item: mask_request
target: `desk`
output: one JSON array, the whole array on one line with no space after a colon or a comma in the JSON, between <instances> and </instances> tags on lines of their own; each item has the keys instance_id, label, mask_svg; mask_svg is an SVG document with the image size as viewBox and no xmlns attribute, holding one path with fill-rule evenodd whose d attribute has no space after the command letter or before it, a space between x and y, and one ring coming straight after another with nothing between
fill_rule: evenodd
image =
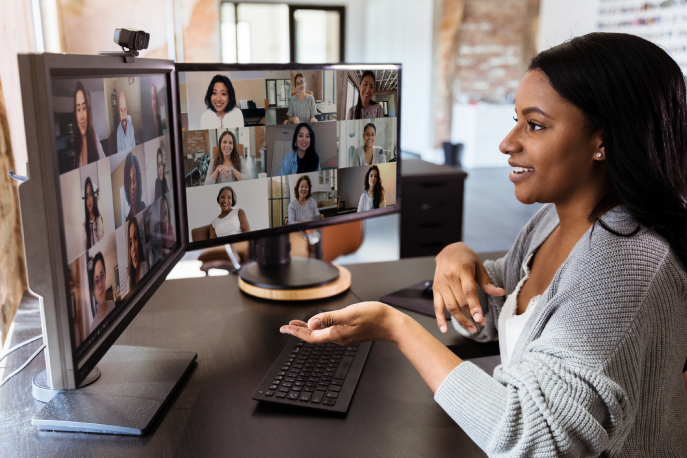
<instances>
[{"instance_id":1,"label":"desk","mask_svg":"<svg viewBox=\"0 0 687 458\"><path fill-rule=\"evenodd\" d=\"M72 433L40 432L31 425L31 417L43 406L30 397L30 382L33 376L44 369L44 358L40 356L0 390L0 456L114 456L141 457L158 456L207 457L211 456L262 457L386 457L481 457L485 455L434 401L430 390L412 366L393 345L383 342L374 343L347 416L334 416L257 403L250 397L282 349L288 337L279 333L278 328L293 318L302 318L311 306L334 309L364 300L370 300L433 276L433 258L414 258L394 262L351 265L352 289L330 300L305 303L275 303L252 298L241 293L233 276L173 280L165 282L120 338L118 344L193 350L198 353L198 362L148 435L140 437ZM492 347L472 342L453 332L441 335L432 317L407 312L451 348L471 349L475 356L494 353ZM37 300L27 300L15 320L14 344L37 334L40 328ZM39 340L9 356L5 375L17 367L41 345Z\"/></svg>"}]
</instances>

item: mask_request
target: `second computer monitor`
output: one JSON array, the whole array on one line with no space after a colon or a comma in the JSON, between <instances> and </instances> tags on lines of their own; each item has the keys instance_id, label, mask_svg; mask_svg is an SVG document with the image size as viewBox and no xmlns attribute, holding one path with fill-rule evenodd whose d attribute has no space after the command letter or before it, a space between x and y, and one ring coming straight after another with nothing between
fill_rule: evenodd
<instances>
[{"instance_id":1,"label":"second computer monitor","mask_svg":"<svg viewBox=\"0 0 687 458\"><path fill-rule=\"evenodd\" d=\"M399 141L399 95L400 67L394 65L364 66L257 66L195 66L177 65L180 112L182 161L190 244L210 244L216 237L225 242L257 237L260 230L266 236L293 230L333 223L332 219L342 222L394 211L397 204Z\"/></svg>"}]
</instances>

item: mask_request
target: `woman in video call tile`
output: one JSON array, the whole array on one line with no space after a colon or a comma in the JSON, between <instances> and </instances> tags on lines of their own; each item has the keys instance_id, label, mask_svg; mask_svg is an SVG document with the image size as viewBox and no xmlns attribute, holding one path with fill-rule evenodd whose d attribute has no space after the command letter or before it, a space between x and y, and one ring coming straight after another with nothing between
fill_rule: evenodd
<instances>
[{"instance_id":1,"label":"woman in video call tile","mask_svg":"<svg viewBox=\"0 0 687 458\"><path fill-rule=\"evenodd\" d=\"M304 77L301 73L297 73L294 79L294 84L298 93L290 98L287 113L289 123L297 124L303 122L317 122L315 115L317 111L315 100L312 95L306 93L306 82Z\"/></svg>"},{"instance_id":2,"label":"woman in video call tile","mask_svg":"<svg viewBox=\"0 0 687 458\"><path fill-rule=\"evenodd\" d=\"M164 175L165 167L162 149L158 147L156 156L157 164L157 176L155 184L155 201L161 197L168 192L168 188L166 179Z\"/></svg>"},{"instance_id":3,"label":"woman in video call tile","mask_svg":"<svg viewBox=\"0 0 687 458\"><path fill-rule=\"evenodd\" d=\"M215 158L210 162L204 185L238 181L248 178L247 171L247 165L245 159L239 155L235 136L231 131L225 131L220 136L218 141L219 151Z\"/></svg>"},{"instance_id":4,"label":"woman in video call tile","mask_svg":"<svg viewBox=\"0 0 687 458\"><path fill-rule=\"evenodd\" d=\"M76 83L74 97L74 109L76 121L78 128L74 133L74 168L78 168L106 157L102 146L93 126L93 118L90 104L86 96L86 92L83 85L80 81Z\"/></svg>"},{"instance_id":5,"label":"woman in video call tile","mask_svg":"<svg viewBox=\"0 0 687 458\"><path fill-rule=\"evenodd\" d=\"M125 164L124 173L125 196L130 209L127 219L134 217L137 214L145 209L145 204L142 199L141 171L139 161L132 153L128 153Z\"/></svg>"},{"instance_id":6,"label":"woman in video call tile","mask_svg":"<svg viewBox=\"0 0 687 458\"><path fill-rule=\"evenodd\" d=\"M220 215L213 220L210 227L210 238L222 237L251 231L247 218L243 209L234 210L234 207L237 203L237 196L233 188L226 186L221 188L217 197L217 201L220 207L221 211Z\"/></svg>"},{"instance_id":7,"label":"woman in video call tile","mask_svg":"<svg viewBox=\"0 0 687 458\"><path fill-rule=\"evenodd\" d=\"M244 120L242 112L236 103L235 91L228 77L219 74L214 76L209 85L207 91L205 98L205 103L208 108L202 115L200 121L200 129L213 129L235 127L244 127Z\"/></svg>"},{"instance_id":8,"label":"woman in video call tile","mask_svg":"<svg viewBox=\"0 0 687 458\"><path fill-rule=\"evenodd\" d=\"M86 249L89 249L102 239L104 236L104 224L98 208L97 197L95 194L93 185L90 177L87 177L84 186L84 202L86 219L84 225L84 237Z\"/></svg>"},{"instance_id":9,"label":"woman in video call tile","mask_svg":"<svg viewBox=\"0 0 687 458\"><path fill-rule=\"evenodd\" d=\"M372 100L375 90L375 85L376 81L374 72L367 70L362 74L359 91L358 103L350 108L347 115L347 120L362 119L382 118L384 117L382 105Z\"/></svg>"},{"instance_id":10,"label":"woman in video call tile","mask_svg":"<svg viewBox=\"0 0 687 458\"><path fill-rule=\"evenodd\" d=\"M138 222L136 218L129 218L126 223L127 247L128 268L129 280L129 287L131 291L135 286L145 275L149 269L148 263L145 259L143 245L141 238L139 226Z\"/></svg>"},{"instance_id":11,"label":"woman in video call tile","mask_svg":"<svg viewBox=\"0 0 687 458\"><path fill-rule=\"evenodd\" d=\"M157 230L156 232L160 239L159 244L162 249L169 249L173 246L175 239L170 217L169 205L166 195L162 195L160 203L160 210L159 221L157 224Z\"/></svg>"},{"instance_id":12,"label":"woman in video call tile","mask_svg":"<svg viewBox=\"0 0 687 458\"><path fill-rule=\"evenodd\" d=\"M378 146L374 146L374 142L376 138L376 126L372 123L367 123L364 128L363 139L364 145L355 149L353 160L353 166L361 166L382 163L386 163L386 156L385 156L382 148Z\"/></svg>"},{"instance_id":13,"label":"woman in video call tile","mask_svg":"<svg viewBox=\"0 0 687 458\"><path fill-rule=\"evenodd\" d=\"M379 208L385 208L386 206L383 187L379 169L375 164L368 171L365 178L365 191L360 198L357 212L361 212Z\"/></svg>"},{"instance_id":14,"label":"woman in video call tile","mask_svg":"<svg viewBox=\"0 0 687 458\"><path fill-rule=\"evenodd\" d=\"M96 302L96 312L90 327L90 333L94 332L107 315L113 311L115 307L115 302L111 300L106 300L106 271L104 257L99 251L93 258L93 266L90 272L91 277L90 282L93 287L93 291Z\"/></svg>"},{"instance_id":15,"label":"woman in video call tile","mask_svg":"<svg viewBox=\"0 0 687 458\"><path fill-rule=\"evenodd\" d=\"M307 175L302 175L297 181L294 190L297 199L290 202L288 209L288 224L293 224L299 222L323 219L324 215L320 214L316 201L311 196L312 185L310 179Z\"/></svg>"},{"instance_id":16,"label":"woman in video call tile","mask_svg":"<svg viewBox=\"0 0 687 458\"><path fill-rule=\"evenodd\" d=\"M297 126L294 135L292 145L293 152L289 153L283 161L279 173L280 176L317 171L321 171L319 157L315 151L315 137L312 128L306 123L302 123Z\"/></svg>"}]
</instances>

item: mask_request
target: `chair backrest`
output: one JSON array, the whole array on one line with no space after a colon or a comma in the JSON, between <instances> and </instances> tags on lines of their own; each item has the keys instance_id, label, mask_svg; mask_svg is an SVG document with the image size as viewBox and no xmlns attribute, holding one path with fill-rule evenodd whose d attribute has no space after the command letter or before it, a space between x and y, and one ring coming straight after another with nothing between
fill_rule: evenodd
<instances>
[{"instance_id":1,"label":"chair backrest","mask_svg":"<svg viewBox=\"0 0 687 458\"><path fill-rule=\"evenodd\" d=\"M193 242L205 240L209 239L210 234L210 230L211 224L193 229L191 231L192 240Z\"/></svg>"},{"instance_id":2,"label":"chair backrest","mask_svg":"<svg viewBox=\"0 0 687 458\"><path fill-rule=\"evenodd\" d=\"M330 262L340 256L353 253L359 249L363 241L364 236L363 227L363 221L355 221L336 225L326 226L321 229L322 233L322 256L324 261Z\"/></svg>"}]
</instances>

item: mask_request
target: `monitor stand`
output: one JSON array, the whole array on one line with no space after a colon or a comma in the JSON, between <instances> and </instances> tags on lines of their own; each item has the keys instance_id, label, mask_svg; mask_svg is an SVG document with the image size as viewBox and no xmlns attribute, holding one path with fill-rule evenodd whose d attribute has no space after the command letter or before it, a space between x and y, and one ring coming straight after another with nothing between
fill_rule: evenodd
<instances>
[{"instance_id":1,"label":"monitor stand","mask_svg":"<svg viewBox=\"0 0 687 458\"><path fill-rule=\"evenodd\" d=\"M113 345L81 386L74 390L52 390L47 385L47 372L42 372L34 378L32 392L35 399L47 403L31 421L39 430L131 435L142 435L146 433L191 368L198 355L194 352L145 347Z\"/></svg>"},{"instance_id":2,"label":"monitor stand","mask_svg":"<svg viewBox=\"0 0 687 458\"><path fill-rule=\"evenodd\" d=\"M258 239L255 243L256 260L245 264L242 268L239 275L239 288L247 294L266 299L288 301L291 300L310 300L327 298L345 291L351 286L351 276L348 269L315 258L291 257L289 234Z\"/></svg>"}]
</instances>

